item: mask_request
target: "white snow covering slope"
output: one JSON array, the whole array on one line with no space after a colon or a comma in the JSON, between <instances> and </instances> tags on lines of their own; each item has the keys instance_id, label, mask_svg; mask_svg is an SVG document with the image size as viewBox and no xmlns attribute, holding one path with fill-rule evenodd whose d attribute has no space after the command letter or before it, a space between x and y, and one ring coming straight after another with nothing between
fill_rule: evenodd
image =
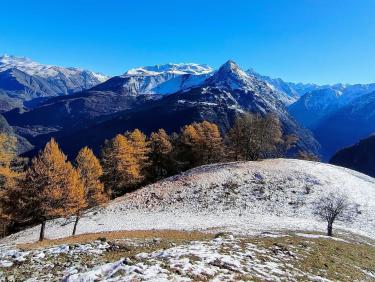
<instances>
[{"instance_id":1,"label":"white snow covering slope","mask_svg":"<svg viewBox=\"0 0 375 282\"><path fill-rule=\"evenodd\" d=\"M170 64L142 67L129 70L121 77L127 78L126 82L123 86L124 89L136 95L141 94L170 94L197 86L202 84L206 79L212 75L213 69L207 65L203 65L191 63L184 63L178 64L168 63Z\"/></svg>"},{"instance_id":2,"label":"white snow covering slope","mask_svg":"<svg viewBox=\"0 0 375 282\"><path fill-rule=\"evenodd\" d=\"M370 84L359 84L353 85L345 84L341 84L321 86L304 94L301 98L294 103L290 105L289 110L292 115L303 125L308 128L313 129L328 116L347 106L359 106L364 103L365 104L371 102L373 95L367 95L375 91L375 83ZM371 115L371 113L367 113L367 115Z\"/></svg>"},{"instance_id":3,"label":"white snow covering slope","mask_svg":"<svg viewBox=\"0 0 375 282\"><path fill-rule=\"evenodd\" d=\"M256 162L238 162L203 166L145 187L137 191L114 200L104 208L93 210L86 214L81 220L78 227L78 233L82 233L121 230L139 230L162 229L228 231L238 234L256 234L266 231L325 231L326 225L313 215L313 205L318 198L331 192L339 191L348 195L353 204L359 205L359 213L353 223L337 222L334 229L375 238L375 179L348 169L322 163L288 159L273 159ZM56 238L70 236L74 220L58 219L47 223L46 238ZM5 243L29 242L38 240L39 225L3 239Z\"/></svg>"},{"instance_id":4,"label":"white snow covering slope","mask_svg":"<svg viewBox=\"0 0 375 282\"><path fill-rule=\"evenodd\" d=\"M133 69L128 70L124 75L158 75L167 73L171 73L180 75L185 74L191 74L196 75L207 74L213 72L213 69L209 66L204 64L186 63L174 64L176 63L170 63L168 64L151 66L141 67Z\"/></svg>"},{"instance_id":5,"label":"white snow covering slope","mask_svg":"<svg viewBox=\"0 0 375 282\"><path fill-rule=\"evenodd\" d=\"M30 75L37 76L45 78L52 78L57 77L62 75L66 77L73 77L85 73L91 75L97 79L100 83L105 81L109 78L102 74L80 69L71 67L67 68L49 65L44 65L36 62L28 58L5 55L0 57L0 71L2 71L13 68L16 68Z\"/></svg>"},{"instance_id":6,"label":"white snow covering slope","mask_svg":"<svg viewBox=\"0 0 375 282\"><path fill-rule=\"evenodd\" d=\"M180 74L165 72L167 73L163 73L152 75L124 75L123 77L128 79L123 85L123 89L135 95L144 94L170 94L175 93L179 91L189 89L195 86L201 85L211 74L210 73L197 75L193 74Z\"/></svg>"},{"instance_id":7,"label":"white snow covering slope","mask_svg":"<svg viewBox=\"0 0 375 282\"><path fill-rule=\"evenodd\" d=\"M221 87L228 88L232 90L254 91L258 89L257 88L258 80L254 77L249 75L244 71L233 61L230 60L223 65L222 65L220 69L215 73L211 79L211 82L215 84L216 86Z\"/></svg>"},{"instance_id":8,"label":"white snow covering slope","mask_svg":"<svg viewBox=\"0 0 375 282\"><path fill-rule=\"evenodd\" d=\"M280 101L287 106L296 100L284 92L278 90L272 85L266 81L255 76L247 73L240 68L234 61L229 60L221 66L219 70L214 73L207 81L209 85L213 86L230 91L240 90L246 93L250 92L255 96L262 97L266 97L271 98L272 101ZM275 107L270 104L270 106Z\"/></svg>"}]
</instances>

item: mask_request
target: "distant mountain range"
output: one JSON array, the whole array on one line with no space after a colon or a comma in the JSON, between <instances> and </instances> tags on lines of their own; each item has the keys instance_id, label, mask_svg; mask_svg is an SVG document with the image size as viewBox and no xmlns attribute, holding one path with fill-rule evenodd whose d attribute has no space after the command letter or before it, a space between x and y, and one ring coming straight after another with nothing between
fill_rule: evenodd
<instances>
[{"instance_id":1,"label":"distant mountain range","mask_svg":"<svg viewBox=\"0 0 375 282\"><path fill-rule=\"evenodd\" d=\"M300 137L299 148L317 153L318 144L309 132L298 125L288 113L284 101L285 94L276 90L267 83L241 70L236 63L229 61L216 71L204 65L186 64L173 64L135 69L129 71L123 75L112 78L86 91L68 96L53 98L30 110L25 111L15 110L5 113L7 120L16 128L18 133L25 137L39 149L52 135L57 138L66 152L74 155L81 146L88 145L97 151L104 140L129 129L138 128L148 133L159 128L165 128L168 132L177 131L184 125L196 121L207 120L217 123L224 132L231 126L237 114L249 111L263 114L272 113L278 116L282 123L285 133L294 133Z\"/></svg>"},{"instance_id":2,"label":"distant mountain range","mask_svg":"<svg viewBox=\"0 0 375 282\"><path fill-rule=\"evenodd\" d=\"M360 139L364 138L375 131L375 118L374 114L375 104L375 84L368 84L346 85L339 84L337 85L329 86L309 92L304 95L296 102L289 106L289 112L304 126L312 131L322 147L321 154L326 161L337 151L342 148L356 143Z\"/></svg>"},{"instance_id":3,"label":"distant mountain range","mask_svg":"<svg viewBox=\"0 0 375 282\"><path fill-rule=\"evenodd\" d=\"M170 131L175 131L187 123L206 119L218 123L224 132L228 129L237 114L242 112L273 113L280 118L285 132L297 134L300 138L299 147L321 155L323 160L327 160L337 151L375 132L375 120L373 112L375 105L375 84L349 84L323 85L286 82L279 78L273 78L259 74L251 69L244 71L234 62L229 61L216 71L207 65L193 64L169 64L135 68L127 71L123 74L111 78L91 71L38 64L30 59L3 55L0 59L0 110L16 133L26 138L38 149L52 136L59 138L66 150L74 154L78 146L89 144L97 148L105 138L109 138L119 132L138 127L147 132L163 127Z\"/></svg>"},{"instance_id":4,"label":"distant mountain range","mask_svg":"<svg viewBox=\"0 0 375 282\"><path fill-rule=\"evenodd\" d=\"M324 85L308 84L284 82L282 79L276 79L260 75L250 69L248 72L267 82L278 91L283 92L292 98L292 103L286 102L290 114L303 126L311 131L318 142L321 144L320 155L324 161L328 161L338 150L356 143L360 140L375 132L375 83L367 84L346 84Z\"/></svg>"},{"instance_id":5,"label":"distant mountain range","mask_svg":"<svg viewBox=\"0 0 375 282\"><path fill-rule=\"evenodd\" d=\"M301 83L286 82L280 78L272 78L268 76L261 75L254 70L250 69L246 72L250 75L257 77L257 78L266 82L273 88L278 91L282 93L287 97L286 104L291 104L295 102L303 95L311 91L324 87L316 84L311 83L307 84Z\"/></svg>"},{"instance_id":6,"label":"distant mountain range","mask_svg":"<svg viewBox=\"0 0 375 282\"><path fill-rule=\"evenodd\" d=\"M147 133L164 127L169 132L177 131L186 124L196 121L206 120L217 123L223 131L228 130L238 113L250 112L263 114L270 113L277 115L280 119L285 133L293 133L299 137L298 148L312 152L318 152L318 144L309 132L298 125L288 113L284 104L279 98L279 93L270 88L268 84L254 77L250 76L240 69L236 63L228 61L202 83L201 85L166 96L161 99L153 99L145 103L126 111L120 112L111 119L80 131L80 138L75 138L76 134L63 138L63 144L70 144L68 149L76 146L75 151L84 143L91 143L93 148L97 148L103 141L103 137L108 138L127 129L140 128ZM105 136L97 136L97 131Z\"/></svg>"},{"instance_id":7,"label":"distant mountain range","mask_svg":"<svg viewBox=\"0 0 375 282\"><path fill-rule=\"evenodd\" d=\"M39 64L27 58L22 58L4 55L0 57L0 111L4 112L16 107L33 107L50 97L72 94L92 87L107 80L107 76L89 71L75 68L66 68Z\"/></svg>"}]
</instances>

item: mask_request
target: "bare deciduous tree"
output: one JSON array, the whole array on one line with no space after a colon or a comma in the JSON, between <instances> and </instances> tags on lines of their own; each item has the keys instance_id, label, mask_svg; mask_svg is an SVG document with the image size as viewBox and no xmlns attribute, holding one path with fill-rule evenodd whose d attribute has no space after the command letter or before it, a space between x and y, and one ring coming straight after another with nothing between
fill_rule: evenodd
<instances>
[{"instance_id":1,"label":"bare deciduous tree","mask_svg":"<svg viewBox=\"0 0 375 282\"><path fill-rule=\"evenodd\" d=\"M314 214L327 222L327 236L333 236L333 224L336 220L340 220L349 222L353 219L356 214L357 206L353 205L349 200L347 195L343 193L339 192L334 193L332 192L327 195L320 197L314 206Z\"/></svg>"},{"instance_id":2,"label":"bare deciduous tree","mask_svg":"<svg viewBox=\"0 0 375 282\"><path fill-rule=\"evenodd\" d=\"M258 114L247 113L237 118L234 125L228 134L229 147L231 150L234 160L248 160L253 161L274 156L277 152L279 145L283 143L283 134L280 120L275 116L269 114L265 116Z\"/></svg>"}]
</instances>

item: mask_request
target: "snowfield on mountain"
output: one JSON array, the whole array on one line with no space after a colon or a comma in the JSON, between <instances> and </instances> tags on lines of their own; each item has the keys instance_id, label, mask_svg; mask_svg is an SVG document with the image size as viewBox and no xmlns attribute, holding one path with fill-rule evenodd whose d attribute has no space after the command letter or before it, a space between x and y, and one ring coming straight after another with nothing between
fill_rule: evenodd
<instances>
[{"instance_id":1,"label":"snowfield on mountain","mask_svg":"<svg viewBox=\"0 0 375 282\"><path fill-rule=\"evenodd\" d=\"M181 74L192 74L196 75L205 74L213 72L213 69L209 66L204 64L186 63L181 63L177 64L173 63L168 63L170 64L141 67L128 70L124 75L156 75L168 73Z\"/></svg>"},{"instance_id":2,"label":"snowfield on mountain","mask_svg":"<svg viewBox=\"0 0 375 282\"><path fill-rule=\"evenodd\" d=\"M53 78L60 77L64 76L71 79L76 76L80 76L83 72L86 76L85 79L96 80L92 86L99 83L106 81L108 77L102 74L76 68L70 67L66 68L57 66L48 65L44 65L36 62L28 58L22 57L18 57L6 55L0 57L0 72L9 69L16 68L30 75L46 78Z\"/></svg>"},{"instance_id":3,"label":"snowfield on mountain","mask_svg":"<svg viewBox=\"0 0 375 282\"><path fill-rule=\"evenodd\" d=\"M147 94L172 94L187 89L201 85L207 78L211 76L214 71L212 68L207 65L203 65L191 63L186 63L176 64L168 63L170 64L151 66L141 67L128 70L123 75L114 77L102 84L97 85L93 90L102 91L112 91L124 95L130 95L135 96Z\"/></svg>"},{"instance_id":4,"label":"snowfield on mountain","mask_svg":"<svg viewBox=\"0 0 375 282\"><path fill-rule=\"evenodd\" d=\"M107 80L109 77L102 74L82 69L70 67L63 67L41 64L27 58L4 55L0 57L0 112L6 112L16 108L24 108L29 109L38 106L49 98L60 96L69 95L89 89Z\"/></svg>"},{"instance_id":5,"label":"snowfield on mountain","mask_svg":"<svg viewBox=\"0 0 375 282\"><path fill-rule=\"evenodd\" d=\"M112 201L105 207L93 209L85 214L78 224L78 234L122 230L196 230L214 232L230 232L241 235L255 235L263 232L306 231L325 232L326 223L319 220L313 215L313 206L318 198L331 192L341 192L347 194L351 202L358 205L358 213L353 223L337 222L334 226L334 232L348 233L375 238L375 179L351 170L327 164L290 159L274 159L255 162L238 162L209 165L196 168L181 174L150 185ZM70 236L73 225L73 218L69 219L57 219L47 223L46 238L52 239ZM20 243L37 241L40 226L36 226L2 239L1 243Z\"/></svg>"}]
</instances>

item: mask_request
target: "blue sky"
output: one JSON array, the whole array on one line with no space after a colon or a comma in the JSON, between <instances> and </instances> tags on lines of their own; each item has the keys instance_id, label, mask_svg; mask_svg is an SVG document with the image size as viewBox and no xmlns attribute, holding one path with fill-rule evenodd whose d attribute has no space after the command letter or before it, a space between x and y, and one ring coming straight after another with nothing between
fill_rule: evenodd
<instances>
[{"instance_id":1,"label":"blue sky","mask_svg":"<svg viewBox=\"0 0 375 282\"><path fill-rule=\"evenodd\" d=\"M279 77L289 81L328 83L343 82L352 83L375 82L375 0L232 0L228 1L180 0L67 0L61 1L43 0L2 0L1 4L0 29L0 54L6 54L29 57L42 63L66 66L79 66L112 75L120 74L133 67L171 62L189 62L206 63L216 68L229 59L237 61L239 65L246 69L251 67L263 74Z\"/></svg>"}]
</instances>

